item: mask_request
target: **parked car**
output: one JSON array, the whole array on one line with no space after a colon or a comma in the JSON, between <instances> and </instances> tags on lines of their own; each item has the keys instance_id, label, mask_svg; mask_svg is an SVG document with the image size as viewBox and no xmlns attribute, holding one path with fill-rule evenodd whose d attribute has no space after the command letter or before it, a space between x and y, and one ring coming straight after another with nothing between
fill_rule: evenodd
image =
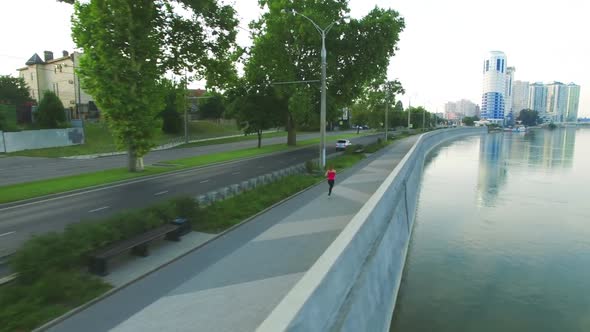
<instances>
[{"instance_id":1,"label":"parked car","mask_svg":"<svg viewBox=\"0 0 590 332\"><path fill-rule=\"evenodd\" d=\"M353 144L349 141L350 140L345 139L338 139L336 143L336 150L344 150L349 146Z\"/></svg>"}]
</instances>

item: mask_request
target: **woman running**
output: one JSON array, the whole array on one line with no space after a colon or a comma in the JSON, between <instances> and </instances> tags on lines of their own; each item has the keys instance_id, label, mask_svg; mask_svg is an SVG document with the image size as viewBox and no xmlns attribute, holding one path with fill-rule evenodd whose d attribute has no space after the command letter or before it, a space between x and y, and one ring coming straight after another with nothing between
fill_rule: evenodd
<instances>
[{"instance_id":1,"label":"woman running","mask_svg":"<svg viewBox=\"0 0 590 332\"><path fill-rule=\"evenodd\" d=\"M329 186L329 191L328 195L330 196L335 182L336 172L333 166L331 164L328 169L325 174L325 175L327 178Z\"/></svg>"}]
</instances>

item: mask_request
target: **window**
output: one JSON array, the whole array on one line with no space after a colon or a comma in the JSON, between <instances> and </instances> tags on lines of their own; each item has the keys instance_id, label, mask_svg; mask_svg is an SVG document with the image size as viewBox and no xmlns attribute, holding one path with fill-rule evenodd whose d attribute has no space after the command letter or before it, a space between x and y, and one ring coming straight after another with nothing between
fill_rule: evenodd
<instances>
[{"instance_id":1,"label":"window","mask_svg":"<svg viewBox=\"0 0 590 332\"><path fill-rule=\"evenodd\" d=\"M501 59L498 58L496 62L496 69L497 71L501 71Z\"/></svg>"},{"instance_id":2,"label":"window","mask_svg":"<svg viewBox=\"0 0 590 332\"><path fill-rule=\"evenodd\" d=\"M489 71L489 60L486 60L486 69L484 70Z\"/></svg>"}]
</instances>

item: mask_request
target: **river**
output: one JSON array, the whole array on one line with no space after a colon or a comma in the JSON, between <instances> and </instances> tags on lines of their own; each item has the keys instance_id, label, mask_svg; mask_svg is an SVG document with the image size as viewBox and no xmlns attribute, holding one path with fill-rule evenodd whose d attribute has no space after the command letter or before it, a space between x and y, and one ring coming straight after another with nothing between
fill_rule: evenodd
<instances>
[{"instance_id":1,"label":"river","mask_svg":"<svg viewBox=\"0 0 590 332\"><path fill-rule=\"evenodd\" d=\"M467 138L447 143L431 153L424 167L417 214L391 328L393 332L526 331L590 331L590 128L564 128L554 130L536 129L526 133L497 133Z\"/></svg>"}]
</instances>

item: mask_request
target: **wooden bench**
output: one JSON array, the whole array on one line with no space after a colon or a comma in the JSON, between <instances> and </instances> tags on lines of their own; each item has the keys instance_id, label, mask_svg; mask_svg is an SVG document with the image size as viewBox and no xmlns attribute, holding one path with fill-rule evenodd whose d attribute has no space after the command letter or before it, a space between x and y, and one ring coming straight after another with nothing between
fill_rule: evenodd
<instances>
[{"instance_id":1,"label":"wooden bench","mask_svg":"<svg viewBox=\"0 0 590 332\"><path fill-rule=\"evenodd\" d=\"M112 243L91 253L89 257L89 272L103 276L108 275L108 260L122 253L130 251L132 254L144 257L149 256L148 243L154 240L164 237L168 240L173 241L180 241L180 237L182 234L181 226L173 224L167 224L147 231L130 238Z\"/></svg>"}]
</instances>

